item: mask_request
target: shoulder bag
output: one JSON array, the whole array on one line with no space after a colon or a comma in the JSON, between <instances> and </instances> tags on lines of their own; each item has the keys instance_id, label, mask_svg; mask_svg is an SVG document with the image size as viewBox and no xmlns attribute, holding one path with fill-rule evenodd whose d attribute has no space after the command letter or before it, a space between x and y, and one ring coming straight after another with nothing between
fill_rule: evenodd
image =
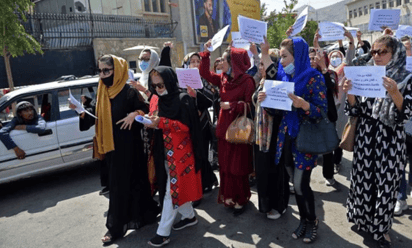
<instances>
[{"instance_id":1,"label":"shoulder bag","mask_svg":"<svg viewBox=\"0 0 412 248\"><path fill-rule=\"evenodd\" d=\"M339 147L346 151L353 152L354 148L355 139L356 129L358 117L355 117L351 116L346 124L342 133L342 139L339 145Z\"/></svg>"},{"instance_id":2,"label":"shoulder bag","mask_svg":"<svg viewBox=\"0 0 412 248\"><path fill-rule=\"evenodd\" d=\"M247 116L247 107L249 107L250 112L250 108L249 104L242 101L239 101L239 103L244 103L244 114L242 115L239 114L235 120L230 124L226 132L226 140L231 143L240 144L249 144L253 143L254 139L254 125L253 121L249 118Z\"/></svg>"}]
</instances>

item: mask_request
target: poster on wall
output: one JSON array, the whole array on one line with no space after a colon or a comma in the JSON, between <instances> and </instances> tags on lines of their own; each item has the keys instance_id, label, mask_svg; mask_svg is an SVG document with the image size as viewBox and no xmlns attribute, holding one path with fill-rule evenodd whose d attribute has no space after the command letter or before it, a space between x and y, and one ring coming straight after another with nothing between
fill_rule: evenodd
<instances>
[{"instance_id":1,"label":"poster on wall","mask_svg":"<svg viewBox=\"0 0 412 248\"><path fill-rule=\"evenodd\" d=\"M235 0L193 0L193 5L194 27L196 31L196 43L199 44L205 43L210 39L220 30L226 26L229 25L228 31L223 42L226 44L231 41L231 31L239 32L237 17L240 15L255 19L260 20L260 5L259 0L241 0L243 1Z\"/></svg>"}]
</instances>

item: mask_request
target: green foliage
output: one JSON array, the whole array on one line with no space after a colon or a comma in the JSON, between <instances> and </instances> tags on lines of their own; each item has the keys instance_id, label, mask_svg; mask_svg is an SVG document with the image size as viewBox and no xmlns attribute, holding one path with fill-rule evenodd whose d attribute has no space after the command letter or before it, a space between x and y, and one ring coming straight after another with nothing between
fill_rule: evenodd
<instances>
[{"instance_id":1,"label":"green foliage","mask_svg":"<svg viewBox=\"0 0 412 248\"><path fill-rule=\"evenodd\" d=\"M266 3L262 3L260 7L260 12L261 20L264 20L264 18L267 14L267 7Z\"/></svg>"},{"instance_id":2,"label":"green foliage","mask_svg":"<svg viewBox=\"0 0 412 248\"><path fill-rule=\"evenodd\" d=\"M24 53L34 53L38 52L43 53L40 45L31 35L27 34L23 25L21 25L21 21L19 17L24 21L26 21L25 13L29 11L30 7L35 5L29 0L1 0L2 4L0 10L0 43L2 47L0 49L0 55L4 56L9 54L14 57L24 55ZM8 54L4 54L4 47L5 49Z\"/></svg>"},{"instance_id":3,"label":"green foliage","mask_svg":"<svg viewBox=\"0 0 412 248\"><path fill-rule=\"evenodd\" d=\"M289 27L293 25L297 17L297 13L292 12L294 8L298 2L297 0L284 0L285 5L280 13L276 14L272 13L269 17L265 18L268 23L268 29L267 33L269 42L271 46L275 48L279 48L280 44L283 40L287 38L286 32ZM299 35L305 39L311 47L313 44L313 40L318 24L316 21L307 21L306 27L304 29Z\"/></svg>"}]
</instances>

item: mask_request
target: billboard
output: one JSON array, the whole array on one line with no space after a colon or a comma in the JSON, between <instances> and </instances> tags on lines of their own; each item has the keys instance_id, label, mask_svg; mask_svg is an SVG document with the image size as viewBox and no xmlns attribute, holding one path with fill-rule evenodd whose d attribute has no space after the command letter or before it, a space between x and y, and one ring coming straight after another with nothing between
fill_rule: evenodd
<instances>
[{"instance_id":1,"label":"billboard","mask_svg":"<svg viewBox=\"0 0 412 248\"><path fill-rule=\"evenodd\" d=\"M229 24L230 27L227 35L224 41L229 42L231 38L229 34L233 31L238 31L238 26L237 19L238 15L241 15L255 19L260 19L260 0L193 0L194 25L196 33L196 40L197 44L206 42L210 39L222 28Z\"/></svg>"}]
</instances>

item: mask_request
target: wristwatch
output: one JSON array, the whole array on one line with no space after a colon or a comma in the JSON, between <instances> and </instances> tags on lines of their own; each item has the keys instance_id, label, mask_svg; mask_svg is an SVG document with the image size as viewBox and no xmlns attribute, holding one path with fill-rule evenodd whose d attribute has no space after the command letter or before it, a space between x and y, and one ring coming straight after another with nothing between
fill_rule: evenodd
<instances>
[{"instance_id":1,"label":"wristwatch","mask_svg":"<svg viewBox=\"0 0 412 248\"><path fill-rule=\"evenodd\" d=\"M328 69L327 68L323 68L322 70L322 74L323 74L327 73Z\"/></svg>"}]
</instances>

